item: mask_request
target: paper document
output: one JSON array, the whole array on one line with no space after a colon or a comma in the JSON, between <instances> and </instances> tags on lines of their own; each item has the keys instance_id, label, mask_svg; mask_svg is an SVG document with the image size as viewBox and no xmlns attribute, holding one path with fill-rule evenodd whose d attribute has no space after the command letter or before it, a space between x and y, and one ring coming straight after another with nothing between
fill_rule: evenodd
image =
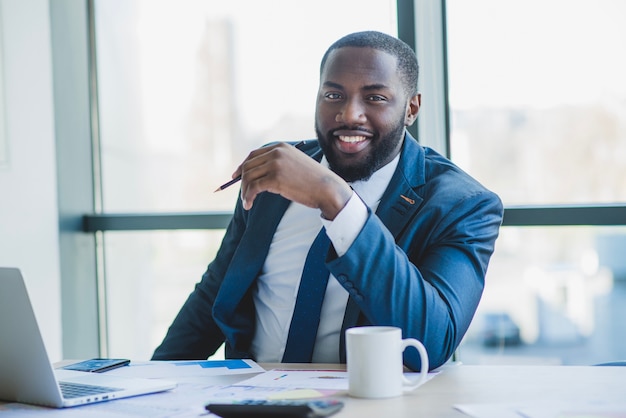
<instances>
[{"instance_id":1,"label":"paper document","mask_svg":"<svg viewBox=\"0 0 626 418\"><path fill-rule=\"evenodd\" d=\"M247 390L247 395L252 398L258 399L262 398L273 399L313 398L333 395L348 391L348 375L346 371L340 370L292 370L274 369L239 382L229 387L233 391L237 390L241 393ZM416 379L419 373L404 373L407 378ZM435 376L439 372L430 372L426 381Z\"/></svg>"},{"instance_id":2,"label":"paper document","mask_svg":"<svg viewBox=\"0 0 626 418\"><path fill-rule=\"evenodd\" d=\"M259 387L293 389L321 389L344 390L348 390L348 376L346 371L332 370L290 370L274 369L237 383L237 385L243 385Z\"/></svg>"},{"instance_id":3,"label":"paper document","mask_svg":"<svg viewBox=\"0 0 626 418\"><path fill-rule=\"evenodd\" d=\"M136 362L132 361L129 366L123 367L106 372L108 374L118 376L167 379L176 381L184 378L193 377L201 377L242 374L255 373L260 373L266 371L253 360L246 359L242 360L236 359L232 360L214 360L192 361L158 361Z\"/></svg>"},{"instance_id":4,"label":"paper document","mask_svg":"<svg viewBox=\"0 0 626 418\"><path fill-rule=\"evenodd\" d=\"M70 418L97 418L110 415L119 418L192 418L208 416L203 406L209 401L233 401L247 399L293 399L316 398L345 394L348 388L347 372L335 370L285 370L275 369L267 372L256 363L250 360L208 361L177 361L134 363L129 366L107 372L111 374L155 378L165 377L180 382L174 390L148 395L128 398L60 410L15 403L0 405L0 417L12 417L35 418L40 416ZM245 373L261 373L251 378ZM438 372L430 372L428 378L435 376ZM406 373L407 377L414 377L415 373Z\"/></svg>"}]
</instances>

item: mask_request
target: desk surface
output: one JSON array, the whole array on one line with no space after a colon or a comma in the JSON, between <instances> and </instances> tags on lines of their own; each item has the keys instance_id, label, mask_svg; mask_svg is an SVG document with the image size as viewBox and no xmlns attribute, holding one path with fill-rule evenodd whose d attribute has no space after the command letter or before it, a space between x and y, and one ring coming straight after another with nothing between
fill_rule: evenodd
<instances>
[{"instance_id":1,"label":"desk surface","mask_svg":"<svg viewBox=\"0 0 626 418\"><path fill-rule=\"evenodd\" d=\"M574 404L597 402L618 405L622 414L626 409L626 367L560 366L485 366L455 365L447 367L440 373L415 391L396 398L377 400L354 399L348 396L339 396L345 403L344 409L334 416L338 418L363 417L400 417L459 418L468 416L453 407L459 404L501 404L520 405L531 407L541 402L567 403ZM315 364L261 364L267 371L273 368L314 369L340 369L346 367L341 365ZM0 417L6 416L4 412L0 401ZM229 376L230 384L235 376Z\"/></svg>"},{"instance_id":2,"label":"desk surface","mask_svg":"<svg viewBox=\"0 0 626 418\"><path fill-rule=\"evenodd\" d=\"M480 366L460 365L451 366L416 390L401 397L383 400L364 400L351 398L347 396L342 398L346 405L343 411L336 417L428 417L459 418L468 416L453 407L458 404L516 404L532 406L544 401L577 404L584 402L606 402L623 406L626 399L626 367L560 366ZM262 365L267 369L276 365Z\"/></svg>"}]
</instances>

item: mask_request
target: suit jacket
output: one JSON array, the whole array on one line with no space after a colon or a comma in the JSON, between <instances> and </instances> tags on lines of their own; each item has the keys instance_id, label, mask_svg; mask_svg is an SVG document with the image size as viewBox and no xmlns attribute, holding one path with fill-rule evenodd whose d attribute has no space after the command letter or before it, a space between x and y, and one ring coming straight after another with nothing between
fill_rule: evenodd
<instances>
[{"instance_id":1,"label":"suit jacket","mask_svg":"<svg viewBox=\"0 0 626 418\"><path fill-rule=\"evenodd\" d=\"M365 225L345 255L339 258L331 248L326 261L328 269L350 294L343 322L339 351L341 360L345 362L345 328L368 324L397 326L403 329L403 338L416 338L424 344L429 355L431 369L440 366L453 354L470 324L482 294L487 267L501 224L503 209L500 199L448 160L431 149L422 147L407 132L398 165L375 213L370 211ZM290 202L279 195L266 192L258 195L251 210L244 211L240 198L217 255L179 312L162 343L155 351L153 359L207 359L225 340L227 358L254 358L249 351L255 328L255 315L251 290L265 260L277 225ZM419 355L412 350L405 350L404 364L416 371L420 368ZM312 141L302 150L321 161L321 151L316 141Z\"/></svg>"}]
</instances>

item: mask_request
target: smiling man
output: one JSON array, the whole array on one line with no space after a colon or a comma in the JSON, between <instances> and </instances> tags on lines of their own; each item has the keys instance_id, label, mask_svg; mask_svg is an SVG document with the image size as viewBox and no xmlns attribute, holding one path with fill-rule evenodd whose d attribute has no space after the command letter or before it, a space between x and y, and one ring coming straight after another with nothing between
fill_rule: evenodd
<instances>
[{"instance_id":1,"label":"smiling man","mask_svg":"<svg viewBox=\"0 0 626 418\"><path fill-rule=\"evenodd\" d=\"M315 117L316 138L297 148L281 142L252 151L232 175L242 177L240 197L219 251L175 319L152 359L207 359L225 342L227 358L252 358L260 362L345 362L345 329L362 325L390 325L402 328L403 337L421 340L429 353L431 369L440 366L452 355L468 328L482 294L486 271L499 231L503 209L499 198L438 153L417 143L405 130L415 121L420 107L420 96L417 90L418 66L414 52L404 42L383 33L368 31L348 35L331 45L322 59ZM405 365L418 371L421 367L418 353L408 349L404 355Z\"/></svg>"}]
</instances>

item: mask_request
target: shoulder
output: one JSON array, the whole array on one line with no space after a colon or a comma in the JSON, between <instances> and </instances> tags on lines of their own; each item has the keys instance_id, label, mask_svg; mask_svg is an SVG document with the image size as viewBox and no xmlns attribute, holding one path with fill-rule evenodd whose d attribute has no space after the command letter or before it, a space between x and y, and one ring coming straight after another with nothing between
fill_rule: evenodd
<instances>
[{"instance_id":1,"label":"shoulder","mask_svg":"<svg viewBox=\"0 0 626 418\"><path fill-rule=\"evenodd\" d=\"M414 139L405 148L407 154L404 159L404 168L405 176L413 176L408 181L413 184L414 191L426 201L436 202L447 207L453 206L465 200L489 202L496 206L503 206L497 194L487 188L471 175L447 158L431 148L419 145Z\"/></svg>"}]
</instances>

